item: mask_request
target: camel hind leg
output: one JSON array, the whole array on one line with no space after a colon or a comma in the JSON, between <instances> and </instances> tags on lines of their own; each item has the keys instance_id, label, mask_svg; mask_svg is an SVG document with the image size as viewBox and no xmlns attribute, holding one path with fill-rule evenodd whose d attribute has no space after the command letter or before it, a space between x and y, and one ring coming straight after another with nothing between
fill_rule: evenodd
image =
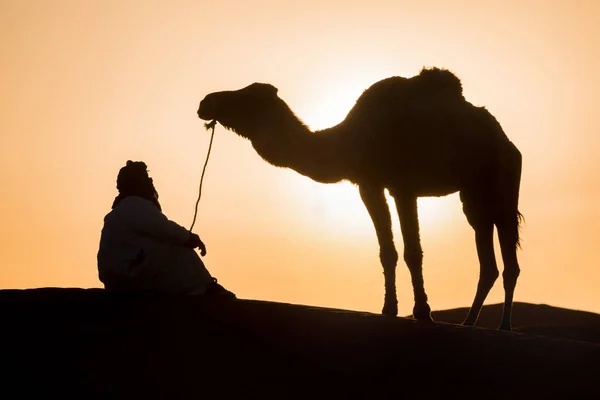
<instances>
[{"instance_id":1,"label":"camel hind leg","mask_svg":"<svg viewBox=\"0 0 600 400\"><path fill-rule=\"evenodd\" d=\"M476 248L480 266L480 271L478 284L474 300L466 318L462 324L472 326L476 323L485 300L498 277L499 273L496 261L493 242L494 234L494 229L493 214L489 208L490 202L480 193L476 193L468 192L461 192L460 196L463 203L463 210L469 223L473 227L475 234Z\"/></svg>"},{"instance_id":2,"label":"camel hind leg","mask_svg":"<svg viewBox=\"0 0 600 400\"><path fill-rule=\"evenodd\" d=\"M475 325L484 302L499 275L497 264L495 258L493 243L493 234L494 226L491 224L485 224L475 227L475 235L476 245L480 266L480 274L476 294L471 307L467 316L462 325Z\"/></svg>"},{"instance_id":3,"label":"camel hind leg","mask_svg":"<svg viewBox=\"0 0 600 400\"><path fill-rule=\"evenodd\" d=\"M522 165L522 155L511 142L504 156L498 176L499 202L498 212L495 218L495 223L498 233L504 266L503 276L505 295L504 309L501 323L498 329L510 330L514 292L520 272L520 268L517 258L517 250L520 246L519 229L522 217L518 209L518 205Z\"/></svg>"},{"instance_id":4,"label":"camel hind leg","mask_svg":"<svg viewBox=\"0 0 600 400\"><path fill-rule=\"evenodd\" d=\"M521 216L517 210L516 214L506 216L496 223L504 266L503 279L505 294L505 298L502 319L499 329L504 330L511 330L511 323L513 300L516 284L520 273L520 269L517 257L518 237L518 229Z\"/></svg>"},{"instance_id":5,"label":"camel hind leg","mask_svg":"<svg viewBox=\"0 0 600 400\"><path fill-rule=\"evenodd\" d=\"M518 231L521 214L515 209L511 210L510 203L504 204L501 199L493 199L487 194L492 193L486 190L477 193L474 197L472 193L461 193L461 199L463 203L463 208L468 221L475 231L476 246L480 265L480 275L475 298L463 325L475 325L484 302L499 275L493 244L494 224L497 228L504 268L503 277L505 296L503 315L499 330L511 330L511 321L513 298L517 280L520 270L516 254L519 243L519 235Z\"/></svg>"}]
</instances>

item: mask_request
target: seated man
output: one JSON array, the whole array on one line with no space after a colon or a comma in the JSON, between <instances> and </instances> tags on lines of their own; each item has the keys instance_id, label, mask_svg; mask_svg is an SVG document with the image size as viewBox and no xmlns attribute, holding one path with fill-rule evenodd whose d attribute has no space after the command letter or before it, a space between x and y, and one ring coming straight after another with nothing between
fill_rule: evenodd
<instances>
[{"instance_id":1,"label":"seated man","mask_svg":"<svg viewBox=\"0 0 600 400\"><path fill-rule=\"evenodd\" d=\"M120 170L117 179L118 196L114 200L111 211L105 217L97 256L99 277L107 290L156 292L177 294L216 295L234 298L237 296L222 287L210 274L194 249L199 248L203 257L206 253L205 245L196 234L190 233L187 229L168 219L162 212L153 180L148 176L146 163L127 161L127 165Z\"/></svg>"}]
</instances>

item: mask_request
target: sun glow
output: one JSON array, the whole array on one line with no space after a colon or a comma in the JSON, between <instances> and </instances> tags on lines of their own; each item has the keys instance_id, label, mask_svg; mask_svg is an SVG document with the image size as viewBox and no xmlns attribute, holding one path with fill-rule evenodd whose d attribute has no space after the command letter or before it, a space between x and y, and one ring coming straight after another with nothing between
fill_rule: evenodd
<instances>
[{"instance_id":1,"label":"sun glow","mask_svg":"<svg viewBox=\"0 0 600 400\"><path fill-rule=\"evenodd\" d=\"M319 185L318 189L314 191L312 196L313 212L322 217L324 221L331 222L340 227L345 231L350 230L361 233L372 234L373 226L365 206L360 197L357 186L350 183L345 182L333 185ZM420 225L429 228L439 227L453 216L448 206L448 199L444 198L427 197L418 199L418 213ZM394 226L398 223L398 216L394 199L386 192L386 199Z\"/></svg>"},{"instance_id":2,"label":"sun glow","mask_svg":"<svg viewBox=\"0 0 600 400\"><path fill-rule=\"evenodd\" d=\"M453 214L448 203L453 200L459 200L455 194L454 196L441 198L433 197L418 198L418 213L420 225L430 227L440 227L452 218Z\"/></svg>"},{"instance_id":3,"label":"sun glow","mask_svg":"<svg viewBox=\"0 0 600 400\"><path fill-rule=\"evenodd\" d=\"M319 101L312 101L306 109L307 117L305 121L311 129L318 130L328 128L337 124L343 120L354 105L359 96L368 86L355 82L354 84L344 83L324 85L320 90Z\"/></svg>"},{"instance_id":4,"label":"sun glow","mask_svg":"<svg viewBox=\"0 0 600 400\"><path fill-rule=\"evenodd\" d=\"M295 197L303 199L304 204L310 204L310 212L312 216L333 227L338 234L351 235L374 234L372 222L358 192L358 187L348 182L327 185L310 181L310 179L299 177L293 184ZM318 130L333 126L342 121L353 106L356 100L367 87L376 80L365 77L361 79L354 80L354 84L330 82L323 86L323 92L320 96L316 96L320 101L312 102L303 110L302 115L306 114L306 122L311 129ZM419 219L421 227L435 228L440 227L453 218L453 214L449 206L449 202L458 202L458 199L428 197L418 199L418 209ZM386 191L386 197L394 225L397 224L398 217L394 200Z\"/></svg>"},{"instance_id":5,"label":"sun glow","mask_svg":"<svg viewBox=\"0 0 600 400\"><path fill-rule=\"evenodd\" d=\"M334 184L324 184L315 182L306 177L295 175L291 178L287 193L296 205L292 206L298 210L300 218L311 230L318 229L320 233L338 237L364 237L374 234L374 227L367 210L360 196L357 186L349 182L345 182ZM424 229L437 231L442 229L455 219L460 211L460 202L456 194L440 198L432 197L418 199L418 211L420 226ZM399 220L394 199L386 192L386 198L394 227L399 227Z\"/></svg>"}]
</instances>

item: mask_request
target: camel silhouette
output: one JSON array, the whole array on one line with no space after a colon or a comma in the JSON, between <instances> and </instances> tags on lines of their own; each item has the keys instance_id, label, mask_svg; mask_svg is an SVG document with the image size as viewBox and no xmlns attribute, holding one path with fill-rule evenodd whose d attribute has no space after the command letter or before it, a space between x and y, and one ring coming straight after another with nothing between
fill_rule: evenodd
<instances>
[{"instance_id":1,"label":"camel silhouette","mask_svg":"<svg viewBox=\"0 0 600 400\"><path fill-rule=\"evenodd\" d=\"M444 196L459 191L464 213L469 224L473 227L480 268L480 275L475 297L463 325L475 325L485 299L499 275L494 252L494 225L497 229L504 266L503 277L505 295L504 310L499 329L510 330L513 296L520 270L516 252L520 245L519 230L522 217L518 207L522 160L520 152L507 137L495 117L483 107L477 107L465 100L460 80L449 70L435 67L422 69L418 75L408 78L397 76L384 79L374 84L362 93L343 121L333 127L312 132L277 95L278 89L267 83L254 83L240 90L209 93L200 103L197 116L204 120L216 120L226 128L251 141L253 147L262 158L274 166L290 168L318 182L334 183L346 180L357 185L362 200L373 222L379 245L379 255L384 274L385 294L382 315L398 316L395 275L398 256L393 239L390 211L384 195L386 189L395 201L400 222L404 248L404 259L410 271L414 295L413 318L431 322L431 312L424 286L422 267L423 254L420 239L417 203L417 197Z\"/></svg>"}]
</instances>

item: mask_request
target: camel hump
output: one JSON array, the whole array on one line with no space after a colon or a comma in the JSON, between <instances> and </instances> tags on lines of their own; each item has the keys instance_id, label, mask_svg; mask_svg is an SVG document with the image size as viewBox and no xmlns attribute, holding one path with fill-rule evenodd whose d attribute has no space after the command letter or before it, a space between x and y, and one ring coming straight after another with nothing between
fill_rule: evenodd
<instances>
[{"instance_id":1,"label":"camel hump","mask_svg":"<svg viewBox=\"0 0 600 400\"><path fill-rule=\"evenodd\" d=\"M396 104L419 104L424 102L431 105L436 104L440 101L455 101L464 102L462 86L460 79L449 70L434 67L432 68L423 68L418 75L408 78L397 76L390 77L377 82L363 92L357 101L357 105L359 109L379 104L383 101L388 102L392 101Z\"/></svg>"},{"instance_id":2,"label":"camel hump","mask_svg":"<svg viewBox=\"0 0 600 400\"><path fill-rule=\"evenodd\" d=\"M418 75L408 78L400 76L394 76L378 81L365 90L357 100L353 108L346 117L342 124L371 123L377 120L388 118L398 119L407 112L430 112L440 106L446 108L448 104L457 104L461 106L468 104L465 100L460 79L449 70L434 67L432 68L423 68Z\"/></svg>"},{"instance_id":3,"label":"camel hump","mask_svg":"<svg viewBox=\"0 0 600 400\"><path fill-rule=\"evenodd\" d=\"M413 78L418 84L420 91L434 93L451 97L463 99L463 91L462 84L459 78L450 71L442 68L432 67L434 68L423 68L418 75Z\"/></svg>"}]
</instances>

